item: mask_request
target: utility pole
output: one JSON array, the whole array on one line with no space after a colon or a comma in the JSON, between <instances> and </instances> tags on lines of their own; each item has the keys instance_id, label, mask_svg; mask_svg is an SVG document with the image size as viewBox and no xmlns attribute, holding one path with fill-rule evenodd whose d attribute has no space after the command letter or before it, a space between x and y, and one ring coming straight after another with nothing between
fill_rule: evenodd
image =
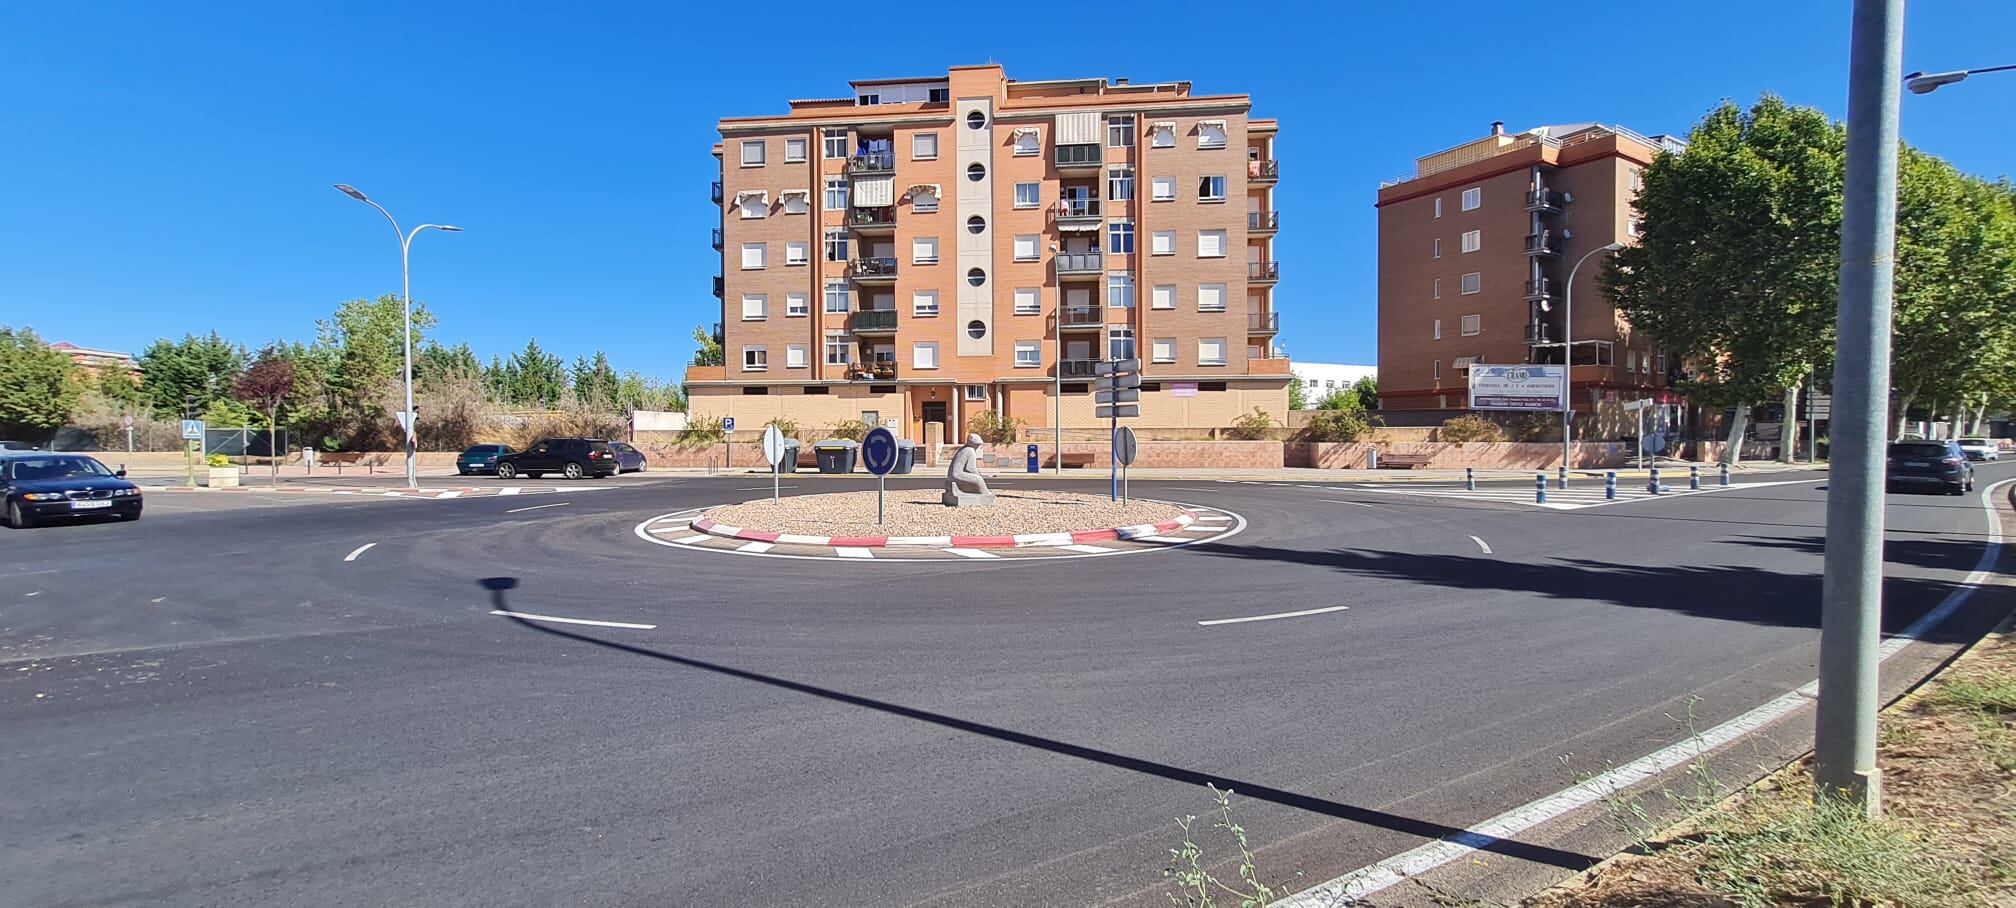
<instances>
[{"instance_id":1,"label":"utility pole","mask_svg":"<svg viewBox=\"0 0 2016 908\"><path fill-rule=\"evenodd\" d=\"M1880 773L1875 765L1880 627L1885 429L1887 425L1894 255L1903 0L1854 0L1852 23L1846 161L1830 457L1815 753L1816 798L1844 798L1872 817L1880 813Z\"/></svg>"}]
</instances>

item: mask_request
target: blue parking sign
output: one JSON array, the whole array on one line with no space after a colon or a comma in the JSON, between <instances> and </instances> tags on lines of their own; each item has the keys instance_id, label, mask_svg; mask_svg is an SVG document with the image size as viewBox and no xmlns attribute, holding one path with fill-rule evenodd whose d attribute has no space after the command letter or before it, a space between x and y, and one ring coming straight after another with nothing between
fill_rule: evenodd
<instances>
[{"instance_id":1,"label":"blue parking sign","mask_svg":"<svg viewBox=\"0 0 2016 908\"><path fill-rule=\"evenodd\" d=\"M735 421L733 417L723 417L722 424L723 431L730 432L734 431L735 427Z\"/></svg>"}]
</instances>

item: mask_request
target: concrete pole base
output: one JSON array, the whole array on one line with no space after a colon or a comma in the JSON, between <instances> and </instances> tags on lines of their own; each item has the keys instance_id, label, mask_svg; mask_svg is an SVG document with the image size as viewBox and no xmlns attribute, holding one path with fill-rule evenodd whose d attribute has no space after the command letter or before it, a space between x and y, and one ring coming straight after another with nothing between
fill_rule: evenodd
<instances>
[{"instance_id":1,"label":"concrete pole base","mask_svg":"<svg viewBox=\"0 0 2016 908\"><path fill-rule=\"evenodd\" d=\"M1816 802L1823 798L1832 798L1858 805L1865 819L1875 819L1881 815L1881 768L1850 772L1843 784L1832 784L1825 782L1816 782L1815 798Z\"/></svg>"}]
</instances>

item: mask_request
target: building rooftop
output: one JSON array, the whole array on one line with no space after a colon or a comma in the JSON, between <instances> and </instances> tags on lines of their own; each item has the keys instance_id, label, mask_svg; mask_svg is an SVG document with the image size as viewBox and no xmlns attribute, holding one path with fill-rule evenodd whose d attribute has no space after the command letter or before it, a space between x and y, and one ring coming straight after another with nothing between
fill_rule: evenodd
<instances>
[{"instance_id":1,"label":"building rooftop","mask_svg":"<svg viewBox=\"0 0 2016 908\"><path fill-rule=\"evenodd\" d=\"M1380 183L1382 189L1427 177L1501 155L1536 146L1560 149L1600 139L1615 137L1637 143L1653 153L1684 150L1686 142L1668 135L1647 136L1627 128L1592 121L1538 126L1515 134L1505 133L1502 123L1493 123L1490 135L1418 158L1413 173Z\"/></svg>"}]
</instances>

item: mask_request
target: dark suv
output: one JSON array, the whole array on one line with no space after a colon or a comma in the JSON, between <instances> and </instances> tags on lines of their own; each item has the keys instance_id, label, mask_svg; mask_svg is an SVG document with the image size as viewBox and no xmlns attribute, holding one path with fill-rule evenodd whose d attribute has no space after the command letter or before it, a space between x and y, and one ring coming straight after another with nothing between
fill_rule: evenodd
<instances>
[{"instance_id":1,"label":"dark suv","mask_svg":"<svg viewBox=\"0 0 2016 908\"><path fill-rule=\"evenodd\" d=\"M579 479L585 476L605 477L619 471L617 456L607 441L585 438L549 438L540 440L524 451L498 456L495 463L495 472L499 478L508 480L523 475L537 479L547 473L558 473L569 479Z\"/></svg>"},{"instance_id":2,"label":"dark suv","mask_svg":"<svg viewBox=\"0 0 2016 908\"><path fill-rule=\"evenodd\" d=\"M1893 442L1887 447L1886 486L1890 492L1909 486L1937 486L1948 494L1959 495L1972 490L1974 486L1974 469L1957 443L1949 441L1910 440Z\"/></svg>"}]
</instances>

